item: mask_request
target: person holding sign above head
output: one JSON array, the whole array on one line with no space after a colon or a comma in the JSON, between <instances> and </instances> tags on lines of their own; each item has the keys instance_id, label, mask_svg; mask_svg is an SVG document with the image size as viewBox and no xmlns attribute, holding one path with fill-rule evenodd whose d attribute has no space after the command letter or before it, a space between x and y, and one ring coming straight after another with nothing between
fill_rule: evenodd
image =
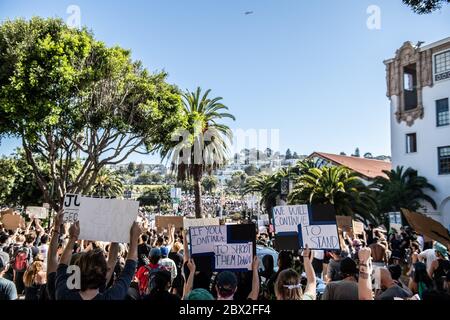
<instances>
[{"instance_id":1,"label":"person holding sign above head","mask_svg":"<svg viewBox=\"0 0 450 320\"><path fill-rule=\"evenodd\" d=\"M217 300L234 300L234 296L238 288L238 280L236 276L233 272L229 271L224 271L219 273L217 277L216 289L217 295ZM259 295L259 287L260 283L258 271L259 265L259 259L255 256L252 263L252 274L253 272L252 281L252 289L250 293L247 298L249 300L257 300Z\"/></svg>"},{"instance_id":2,"label":"person holding sign above head","mask_svg":"<svg viewBox=\"0 0 450 320\"><path fill-rule=\"evenodd\" d=\"M134 221L130 231L130 241L128 254L124 269L118 278L112 286L101 293L100 288L106 286L108 269L106 259L102 250L92 250L84 253L79 257L77 267L73 276L68 270L74 246L77 241L80 234L80 229L79 222L72 224L69 230L69 239L61 257L58 267L56 277L56 300L124 300L126 296L135 272L137 263L137 252L138 240L141 233L140 226ZM73 282L69 277L75 277L75 284L72 289L67 286ZM77 279L79 282L77 286Z\"/></svg>"},{"instance_id":3,"label":"person holding sign above head","mask_svg":"<svg viewBox=\"0 0 450 320\"><path fill-rule=\"evenodd\" d=\"M287 269L280 272L276 281L275 286L275 295L277 300L316 300L316 278L314 269L311 262L311 250L306 247L303 253L304 265L307 278L307 283L306 287L304 291L302 290L301 277L295 270L291 269Z\"/></svg>"}]
</instances>

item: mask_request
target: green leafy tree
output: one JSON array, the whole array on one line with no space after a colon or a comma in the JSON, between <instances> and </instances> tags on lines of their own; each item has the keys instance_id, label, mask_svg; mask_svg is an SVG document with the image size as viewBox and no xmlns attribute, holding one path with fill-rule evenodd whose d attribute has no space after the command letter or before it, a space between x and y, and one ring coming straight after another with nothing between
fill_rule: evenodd
<instances>
[{"instance_id":1,"label":"green leafy tree","mask_svg":"<svg viewBox=\"0 0 450 320\"><path fill-rule=\"evenodd\" d=\"M134 175L137 169L137 167L135 163L134 162L130 162L127 167L127 170L130 175Z\"/></svg>"},{"instance_id":2,"label":"green leafy tree","mask_svg":"<svg viewBox=\"0 0 450 320\"><path fill-rule=\"evenodd\" d=\"M244 194L259 193L261 196L261 202L264 206L269 217L273 216L272 210L276 205L281 196L281 185L284 179L294 179L295 175L295 172L285 168L283 168L271 175L261 174L248 178L244 190Z\"/></svg>"},{"instance_id":3,"label":"green leafy tree","mask_svg":"<svg viewBox=\"0 0 450 320\"><path fill-rule=\"evenodd\" d=\"M130 51L117 47L109 48L103 43L94 39L93 34L85 30L71 29L60 19L33 18L29 20L18 19L0 24L0 137L11 136L20 138L26 157L45 200L57 211L61 206L65 193L87 193L95 182L98 174L103 167L120 163L134 152L151 152L168 142L181 120L181 98L177 88L165 82L166 73L150 74L139 61L132 61ZM81 162L81 168L73 179L68 178L72 169L77 161ZM38 162L41 157L49 167L49 180Z\"/></svg>"},{"instance_id":4,"label":"green leafy tree","mask_svg":"<svg viewBox=\"0 0 450 320\"><path fill-rule=\"evenodd\" d=\"M171 143L162 148L161 154L163 158L171 158L171 170L177 172L177 176L178 180L184 180L192 178L194 183L195 205L196 218L202 218L201 181L204 173L212 174L212 171L225 165L229 155L229 146L228 141L232 140L232 131L227 125L220 123L224 118L235 120L234 116L227 112L228 108L221 103L222 97L209 98L210 90L207 90L203 95L200 87L194 92L187 92L183 94L184 115L183 128L173 138Z\"/></svg>"},{"instance_id":5,"label":"green leafy tree","mask_svg":"<svg viewBox=\"0 0 450 320\"><path fill-rule=\"evenodd\" d=\"M202 186L204 190L210 193L212 193L217 187L219 183L218 178L212 175L208 175L202 178Z\"/></svg>"},{"instance_id":6,"label":"green leafy tree","mask_svg":"<svg viewBox=\"0 0 450 320\"><path fill-rule=\"evenodd\" d=\"M427 14L439 9L441 9L444 4L449 4L450 0L403 0L403 4L404 3L413 9L413 11L419 14Z\"/></svg>"},{"instance_id":7,"label":"green leafy tree","mask_svg":"<svg viewBox=\"0 0 450 320\"><path fill-rule=\"evenodd\" d=\"M356 218L361 218L373 221L377 220L377 209L375 200L370 190L355 173L346 168L331 166L333 167L311 168L297 178L293 190L288 198L291 204L333 204L338 215L352 216Z\"/></svg>"},{"instance_id":8,"label":"green leafy tree","mask_svg":"<svg viewBox=\"0 0 450 320\"><path fill-rule=\"evenodd\" d=\"M285 156L286 161L287 160L292 159L292 153L290 149L287 149Z\"/></svg>"},{"instance_id":9,"label":"green leafy tree","mask_svg":"<svg viewBox=\"0 0 450 320\"><path fill-rule=\"evenodd\" d=\"M227 183L227 189L228 193L233 193L242 194L245 187L246 181L248 177L246 173L241 171L237 171L232 174L231 178Z\"/></svg>"},{"instance_id":10,"label":"green leafy tree","mask_svg":"<svg viewBox=\"0 0 450 320\"><path fill-rule=\"evenodd\" d=\"M122 197L124 192L124 187L123 182L119 175L111 171L106 168L102 168L98 174L95 182L91 190L90 194L100 197Z\"/></svg>"},{"instance_id":11,"label":"green leafy tree","mask_svg":"<svg viewBox=\"0 0 450 320\"><path fill-rule=\"evenodd\" d=\"M384 213L400 211L401 207L409 210L416 211L423 208L423 202L427 202L435 209L438 207L435 201L432 197L425 193L427 191L435 191L436 189L425 177L419 176L417 171L411 168L406 168L400 166L390 171L384 171L387 177L377 177L369 187L378 191L377 196L380 211Z\"/></svg>"},{"instance_id":12,"label":"green leafy tree","mask_svg":"<svg viewBox=\"0 0 450 320\"><path fill-rule=\"evenodd\" d=\"M258 168L253 164L252 164L248 165L248 166L244 168L244 172L245 172L247 176L254 176L258 174L259 172Z\"/></svg>"},{"instance_id":13,"label":"green leafy tree","mask_svg":"<svg viewBox=\"0 0 450 320\"><path fill-rule=\"evenodd\" d=\"M142 196L137 199L140 203L141 206L156 206L160 208L163 205L165 205L171 202L170 193L170 186L155 186L146 190Z\"/></svg>"}]
</instances>

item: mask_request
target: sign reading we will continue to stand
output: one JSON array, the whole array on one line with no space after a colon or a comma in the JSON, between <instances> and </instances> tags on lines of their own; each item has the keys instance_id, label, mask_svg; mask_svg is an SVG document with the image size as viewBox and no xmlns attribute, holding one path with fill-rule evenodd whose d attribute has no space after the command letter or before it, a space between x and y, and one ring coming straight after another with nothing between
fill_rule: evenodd
<instances>
[{"instance_id":1,"label":"sign reading we will continue to stand","mask_svg":"<svg viewBox=\"0 0 450 320\"><path fill-rule=\"evenodd\" d=\"M191 227L189 230L190 238L191 254L194 259L201 256L205 257L206 256L213 258L213 270L251 270L253 255L253 242L233 242L228 239L228 229L234 227L231 225L213 226Z\"/></svg>"},{"instance_id":2,"label":"sign reading we will continue to stand","mask_svg":"<svg viewBox=\"0 0 450 320\"><path fill-rule=\"evenodd\" d=\"M295 205L291 206L279 206L274 208L273 212L277 249L282 250L295 250L307 246L311 249L339 249L340 247L336 219L336 214L332 205Z\"/></svg>"}]
</instances>

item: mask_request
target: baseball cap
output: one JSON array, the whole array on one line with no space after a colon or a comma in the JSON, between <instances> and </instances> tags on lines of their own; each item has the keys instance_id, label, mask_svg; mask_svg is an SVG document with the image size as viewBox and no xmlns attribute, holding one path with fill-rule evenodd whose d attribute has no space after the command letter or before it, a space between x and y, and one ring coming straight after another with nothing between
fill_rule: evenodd
<instances>
[{"instance_id":1,"label":"baseball cap","mask_svg":"<svg viewBox=\"0 0 450 320\"><path fill-rule=\"evenodd\" d=\"M214 300L214 298L210 292L205 289L200 288L192 290L187 296L186 296L184 300L199 300L201 301Z\"/></svg>"},{"instance_id":2,"label":"baseball cap","mask_svg":"<svg viewBox=\"0 0 450 320\"><path fill-rule=\"evenodd\" d=\"M161 250L158 248L152 248L149 255L151 257L161 257Z\"/></svg>"},{"instance_id":3,"label":"baseball cap","mask_svg":"<svg viewBox=\"0 0 450 320\"><path fill-rule=\"evenodd\" d=\"M434 245L434 249L438 252L444 257L446 258L448 257L447 248L443 245L437 242Z\"/></svg>"},{"instance_id":4,"label":"baseball cap","mask_svg":"<svg viewBox=\"0 0 450 320\"><path fill-rule=\"evenodd\" d=\"M219 292L222 297L228 297L233 294L233 293L237 286L237 279L236 275L232 272L228 271L222 271L217 277L217 285Z\"/></svg>"},{"instance_id":5,"label":"baseball cap","mask_svg":"<svg viewBox=\"0 0 450 320\"><path fill-rule=\"evenodd\" d=\"M0 268L1 270L7 267L10 261L9 255L6 252L0 251Z\"/></svg>"},{"instance_id":6,"label":"baseball cap","mask_svg":"<svg viewBox=\"0 0 450 320\"><path fill-rule=\"evenodd\" d=\"M168 256L169 251L167 247L163 246L164 247L160 247L160 250L161 256L166 257Z\"/></svg>"}]
</instances>

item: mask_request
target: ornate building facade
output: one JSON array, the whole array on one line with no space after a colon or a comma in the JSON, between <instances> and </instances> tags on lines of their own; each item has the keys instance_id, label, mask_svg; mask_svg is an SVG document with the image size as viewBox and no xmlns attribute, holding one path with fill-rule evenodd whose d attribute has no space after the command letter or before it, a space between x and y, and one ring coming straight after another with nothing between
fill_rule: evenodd
<instances>
[{"instance_id":1,"label":"ornate building facade","mask_svg":"<svg viewBox=\"0 0 450 320\"><path fill-rule=\"evenodd\" d=\"M442 223L450 229L450 111L449 107L450 91L450 37L423 47L421 43L414 45L410 42L406 42L397 51L394 58L385 61L387 80L387 95L391 103L391 138L392 164L394 168L398 166L411 167L418 170L419 175L425 176L436 188L436 192L429 193L438 205L436 209L426 205L423 211Z\"/></svg>"}]
</instances>

